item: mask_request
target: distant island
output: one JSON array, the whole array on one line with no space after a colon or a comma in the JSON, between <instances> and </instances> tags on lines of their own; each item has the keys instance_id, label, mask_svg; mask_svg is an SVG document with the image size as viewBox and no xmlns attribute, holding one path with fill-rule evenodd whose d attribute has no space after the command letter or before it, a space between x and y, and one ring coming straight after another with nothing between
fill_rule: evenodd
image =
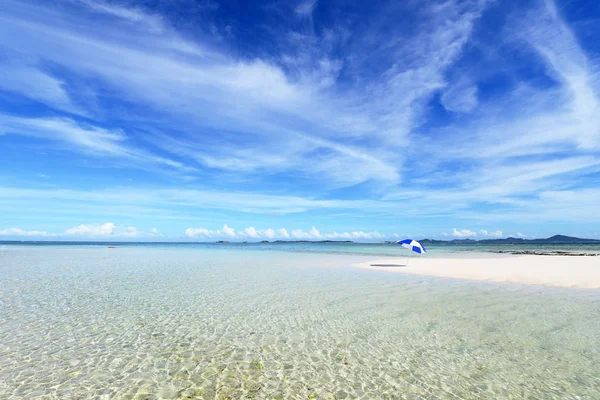
<instances>
[{"instance_id":1,"label":"distant island","mask_svg":"<svg viewBox=\"0 0 600 400\"><path fill-rule=\"evenodd\" d=\"M600 239L592 239L580 238L563 235L556 235L546 238L527 239L511 237L499 239L488 239L476 240L467 238L465 239L441 240L435 239L418 239L419 242L425 245L431 244L436 245L462 245L519 244L600 244ZM293 244L338 243L361 244L365 242L356 242L349 240L275 240L273 241L263 240L259 242L242 242L245 243L275 244ZM383 242L370 242L370 244L395 244L395 241L385 241ZM219 241L215 243L230 243L226 241Z\"/></svg>"},{"instance_id":2,"label":"distant island","mask_svg":"<svg viewBox=\"0 0 600 400\"><path fill-rule=\"evenodd\" d=\"M395 245L396 241L372 242L356 242L349 240L276 240L271 241L265 240L253 242L244 241L242 242L232 242L225 240L219 240L215 242L165 241L153 241L145 242L123 241L108 240L86 241L48 240L41 241L31 240L0 240L0 245L9 244L44 245L91 245L98 244L116 246L114 245L149 244L232 244L330 244L350 244ZM424 245L517 245L521 244L546 245L575 245L596 244L600 245L600 239L592 239L580 238L563 235L556 235L546 238L528 239L511 237L499 239L488 239L476 240L467 238L465 239L441 240L435 239L416 239Z\"/></svg>"},{"instance_id":3,"label":"distant island","mask_svg":"<svg viewBox=\"0 0 600 400\"><path fill-rule=\"evenodd\" d=\"M511 237L500 239L485 239L481 240L465 239L443 240L428 239L418 240L423 244L441 244L439 245L454 244L466 245L475 244L600 244L600 240L596 239L589 239L573 237L562 235L556 235L546 238L528 239Z\"/></svg>"},{"instance_id":4,"label":"distant island","mask_svg":"<svg viewBox=\"0 0 600 400\"><path fill-rule=\"evenodd\" d=\"M418 239L419 242L425 245L429 244L440 245L474 245L505 244L600 244L600 239L592 239L580 238L563 235L556 235L546 238L527 239L511 237L499 239L488 239L476 240L467 238L465 239L441 240L435 239ZM342 243L361 244L364 242L356 242L349 240L276 240L273 241L263 240L258 243L283 244L288 244L293 243L297 244L308 243ZM395 244L395 241L385 241L381 242L369 243L372 244Z\"/></svg>"}]
</instances>

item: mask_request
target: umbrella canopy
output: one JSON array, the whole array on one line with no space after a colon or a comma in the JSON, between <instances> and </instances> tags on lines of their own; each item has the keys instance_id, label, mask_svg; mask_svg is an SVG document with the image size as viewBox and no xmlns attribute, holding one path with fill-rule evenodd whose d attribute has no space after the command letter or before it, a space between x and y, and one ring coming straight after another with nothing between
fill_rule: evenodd
<instances>
[{"instance_id":1,"label":"umbrella canopy","mask_svg":"<svg viewBox=\"0 0 600 400\"><path fill-rule=\"evenodd\" d=\"M410 239L406 239L404 240L400 240L396 242L398 244L414 252L421 254L426 253L426 251L424 247L418 242L414 240Z\"/></svg>"}]
</instances>

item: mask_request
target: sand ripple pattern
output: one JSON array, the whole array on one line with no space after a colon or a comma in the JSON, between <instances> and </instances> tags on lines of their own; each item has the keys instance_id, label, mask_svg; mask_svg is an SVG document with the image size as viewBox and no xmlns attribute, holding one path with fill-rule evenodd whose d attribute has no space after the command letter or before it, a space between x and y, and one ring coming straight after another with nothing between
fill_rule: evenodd
<instances>
[{"instance_id":1,"label":"sand ripple pattern","mask_svg":"<svg viewBox=\"0 0 600 400\"><path fill-rule=\"evenodd\" d=\"M0 256L0 399L482 399L600 399L600 296L599 292L467 282L331 267L346 262L341 256L305 254L168 249L48 248L4 251Z\"/></svg>"}]
</instances>

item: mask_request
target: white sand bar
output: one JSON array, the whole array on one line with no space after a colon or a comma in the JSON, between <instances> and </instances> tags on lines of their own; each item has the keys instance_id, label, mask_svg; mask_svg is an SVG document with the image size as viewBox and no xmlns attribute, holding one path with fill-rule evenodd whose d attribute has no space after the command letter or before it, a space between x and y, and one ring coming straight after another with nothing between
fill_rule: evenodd
<instances>
[{"instance_id":1,"label":"white sand bar","mask_svg":"<svg viewBox=\"0 0 600 400\"><path fill-rule=\"evenodd\" d=\"M406 266L407 258L390 258L355 264L356 267L400 273L416 274L450 278L542 285L550 286L595 289L600 288L600 256L552 256L522 255L524 256L468 258L430 258L426 257L412 258Z\"/></svg>"}]
</instances>

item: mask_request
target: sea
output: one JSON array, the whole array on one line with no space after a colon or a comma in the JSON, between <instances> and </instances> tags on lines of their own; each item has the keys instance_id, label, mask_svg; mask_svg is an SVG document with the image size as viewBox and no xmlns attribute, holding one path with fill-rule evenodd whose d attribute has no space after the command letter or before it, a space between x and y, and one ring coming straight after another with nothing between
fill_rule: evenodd
<instances>
[{"instance_id":1,"label":"sea","mask_svg":"<svg viewBox=\"0 0 600 400\"><path fill-rule=\"evenodd\" d=\"M314 243L208 243L204 244L110 243L0 243L0 399L519 399L600 399L600 291L467 281L353 268L350 264L385 256L410 256L406 250L390 244ZM541 251L600 254L600 246L512 246L430 246L426 257L477 257L506 256L495 251Z\"/></svg>"},{"instance_id":2,"label":"sea","mask_svg":"<svg viewBox=\"0 0 600 400\"><path fill-rule=\"evenodd\" d=\"M226 249L230 251L276 251L296 253L333 254L363 255L388 257L415 257L419 256L394 243L366 243L331 241L287 241L255 242L142 242L79 241L0 241L0 251L7 248L24 247L56 247L60 248L69 247L90 248L114 246L132 248L163 248L208 250L215 249ZM571 244L480 244L476 243L470 244L448 242L425 245L428 257L454 257L461 258L465 257L500 254L543 253L561 255L600 255L600 243L596 244L575 243Z\"/></svg>"}]
</instances>

